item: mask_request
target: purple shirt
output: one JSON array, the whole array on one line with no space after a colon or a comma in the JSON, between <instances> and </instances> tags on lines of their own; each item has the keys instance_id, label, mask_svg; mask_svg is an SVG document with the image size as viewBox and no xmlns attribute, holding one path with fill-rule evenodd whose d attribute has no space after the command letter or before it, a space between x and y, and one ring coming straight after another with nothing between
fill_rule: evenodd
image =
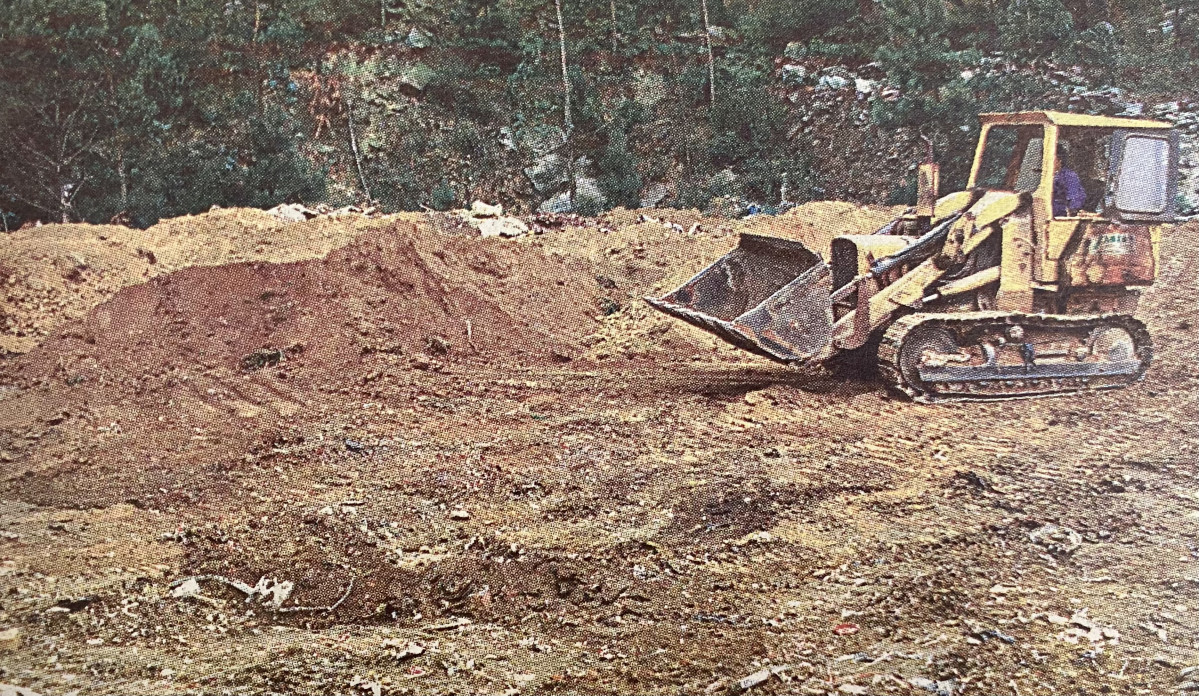
<instances>
[{"instance_id":1,"label":"purple shirt","mask_svg":"<svg viewBox=\"0 0 1199 696\"><path fill-rule=\"evenodd\" d=\"M1071 212L1077 212L1086 201L1087 195L1076 172L1072 170L1063 168L1055 174L1053 185L1053 216L1064 216Z\"/></svg>"}]
</instances>

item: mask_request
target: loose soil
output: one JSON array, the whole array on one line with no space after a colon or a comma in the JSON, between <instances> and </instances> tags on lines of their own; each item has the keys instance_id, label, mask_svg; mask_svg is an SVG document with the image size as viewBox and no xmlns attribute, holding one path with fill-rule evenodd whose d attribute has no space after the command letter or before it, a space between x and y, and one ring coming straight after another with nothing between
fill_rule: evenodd
<instances>
[{"instance_id":1,"label":"loose soil","mask_svg":"<svg viewBox=\"0 0 1199 696\"><path fill-rule=\"evenodd\" d=\"M735 351L699 331L646 311L640 297L665 291L732 247L740 230L784 234L818 247L836 234L879 227L893 211L816 203L787 216L729 223L679 211L619 211L586 227L562 227L517 240L477 239L432 217L363 220L292 257L226 263L197 252L182 270L93 288L47 322L27 354L0 360L0 627L18 635L0 648L0 679L46 694L734 693L743 677L766 670L754 693L1168 694L1199 678L1199 566L1196 443L1199 378L1194 369L1199 224L1180 225L1164 239L1162 276L1137 311L1153 332L1157 355L1144 383L1125 390L1068 398L939 406L913 404L886 394L868 373L799 373ZM171 582L191 576L216 576L253 585L263 577L295 584L278 609L207 578L198 596L172 597ZM51 274L59 256L19 261ZM672 216L682 232L637 215Z\"/></svg>"},{"instance_id":2,"label":"loose soil","mask_svg":"<svg viewBox=\"0 0 1199 696\"><path fill-rule=\"evenodd\" d=\"M44 340L61 324L81 317L122 288L172 271L194 266L212 266L241 261L286 262L321 257L342 246L365 231L384 228L394 220L422 221L423 216L397 215L374 219L356 215L316 218L303 223L287 222L258 209L215 209L205 214L165 220L146 230L113 225L56 224L21 229L3 237L0 254L0 353L26 353Z\"/></svg>"}]
</instances>

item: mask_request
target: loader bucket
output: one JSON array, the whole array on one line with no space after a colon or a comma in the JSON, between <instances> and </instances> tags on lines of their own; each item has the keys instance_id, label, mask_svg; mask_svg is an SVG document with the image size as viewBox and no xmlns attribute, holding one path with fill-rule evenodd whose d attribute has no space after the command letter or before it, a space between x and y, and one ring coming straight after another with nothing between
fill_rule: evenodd
<instances>
[{"instance_id":1,"label":"loader bucket","mask_svg":"<svg viewBox=\"0 0 1199 696\"><path fill-rule=\"evenodd\" d=\"M746 350L785 363L802 362L817 354L830 343L833 319L830 296L831 281L829 268L820 256L796 241L743 233L737 247L673 291L660 298L644 298L654 308L710 332Z\"/></svg>"}]
</instances>

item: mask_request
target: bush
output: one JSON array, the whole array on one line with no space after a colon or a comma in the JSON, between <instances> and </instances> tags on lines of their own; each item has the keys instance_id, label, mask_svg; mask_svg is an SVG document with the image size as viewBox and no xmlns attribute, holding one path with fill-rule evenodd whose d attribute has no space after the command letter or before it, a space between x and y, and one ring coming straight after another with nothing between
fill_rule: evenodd
<instances>
[{"instance_id":1,"label":"bush","mask_svg":"<svg viewBox=\"0 0 1199 696\"><path fill-rule=\"evenodd\" d=\"M637 169L635 156L628 150L627 137L622 131L617 131L610 136L608 144L597 164L597 184L611 206L623 206L627 208L636 208L640 203L640 194L644 181Z\"/></svg>"},{"instance_id":2,"label":"bush","mask_svg":"<svg viewBox=\"0 0 1199 696\"><path fill-rule=\"evenodd\" d=\"M430 195L430 207L438 211L446 211L454 208L458 201L457 195L449 185L447 181L443 179L432 191Z\"/></svg>"}]
</instances>

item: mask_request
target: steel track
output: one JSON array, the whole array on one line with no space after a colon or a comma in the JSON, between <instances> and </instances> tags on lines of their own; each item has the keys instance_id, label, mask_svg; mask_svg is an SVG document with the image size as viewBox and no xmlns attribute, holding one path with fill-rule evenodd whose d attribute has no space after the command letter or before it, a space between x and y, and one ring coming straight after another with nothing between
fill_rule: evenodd
<instances>
[{"instance_id":1,"label":"steel track","mask_svg":"<svg viewBox=\"0 0 1199 696\"><path fill-rule=\"evenodd\" d=\"M911 314L896 320L885 332L878 350L879 376L892 388L919 402L988 401L1046 397L1091 392L1128 386L1142 379L1152 359L1152 342L1144 323L1128 315L1056 315L991 312L966 312L941 314ZM900 366L904 343L918 327L938 327L947 329L956 336L970 330L994 331L1017 325L1037 335L1077 334L1107 327L1122 328L1132 337L1135 358L1122 362L1066 363L1035 364L1023 368L966 365L929 370L932 375L943 377L944 381L920 379L920 383L910 383ZM966 374L975 369L980 377L971 381Z\"/></svg>"}]
</instances>

